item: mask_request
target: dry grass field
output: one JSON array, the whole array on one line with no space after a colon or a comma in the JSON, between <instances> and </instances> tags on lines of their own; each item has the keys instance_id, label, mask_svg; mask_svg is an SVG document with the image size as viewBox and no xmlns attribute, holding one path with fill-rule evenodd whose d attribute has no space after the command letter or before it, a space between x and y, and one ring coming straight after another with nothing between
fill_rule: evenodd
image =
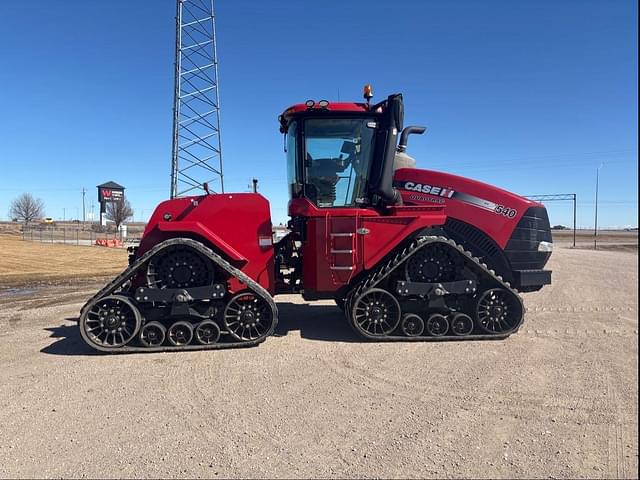
<instances>
[{"instance_id":1,"label":"dry grass field","mask_svg":"<svg viewBox=\"0 0 640 480\"><path fill-rule=\"evenodd\" d=\"M23 241L21 236L9 234L0 234L0 251L4 260L0 263L0 287L17 287L26 285L97 280L110 278L123 270L127 264L127 253L125 249L107 248L103 247L66 245Z\"/></svg>"},{"instance_id":2,"label":"dry grass field","mask_svg":"<svg viewBox=\"0 0 640 480\"><path fill-rule=\"evenodd\" d=\"M630 252L638 250L638 231L606 230L602 230L598 232L597 241L597 248L601 250L629 251ZM576 248L583 249L594 249L594 235L592 230L577 230L575 238L576 244ZM552 230L553 241L555 245L564 247L573 245L574 235L572 230Z\"/></svg>"}]
</instances>

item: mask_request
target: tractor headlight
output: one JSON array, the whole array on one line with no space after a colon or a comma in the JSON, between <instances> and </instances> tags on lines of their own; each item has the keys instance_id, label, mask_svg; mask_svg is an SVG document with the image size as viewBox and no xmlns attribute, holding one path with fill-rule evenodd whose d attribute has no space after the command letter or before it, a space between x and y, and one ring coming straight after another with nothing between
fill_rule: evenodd
<instances>
[{"instance_id":1,"label":"tractor headlight","mask_svg":"<svg viewBox=\"0 0 640 480\"><path fill-rule=\"evenodd\" d=\"M538 251L541 252L552 252L553 250L553 243L551 242L541 241L538 246Z\"/></svg>"}]
</instances>

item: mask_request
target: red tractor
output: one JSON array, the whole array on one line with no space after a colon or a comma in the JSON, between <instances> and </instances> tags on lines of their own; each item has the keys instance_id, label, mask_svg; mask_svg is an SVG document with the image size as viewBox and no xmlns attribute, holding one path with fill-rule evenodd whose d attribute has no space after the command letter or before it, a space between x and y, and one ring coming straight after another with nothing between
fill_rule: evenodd
<instances>
[{"instance_id":1,"label":"red tractor","mask_svg":"<svg viewBox=\"0 0 640 480\"><path fill-rule=\"evenodd\" d=\"M315 102L293 105L278 118L285 138L289 195L289 233L274 245L268 200L257 193L210 194L167 200L156 207L139 246L131 252L129 267L87 302L78 323L83 340L95 349L107 352L124 352L227 348L259 344L275 330L278 312L273 296L282 293L300 293L305 300L334 299L355 331L364 338L379 341L411 341L504 338L517 330L523 322L524 308L518 293L537 290L551 282L551 272L543 269L551 253L552 241L547 212L541 204L486 184L450 174L415 168L415 161L405 153L409 134L423 134L424 127L403 126L403 101L400 93L372 106L370 88L365 88L366 103Z\"/></svg>"}]
</instances>

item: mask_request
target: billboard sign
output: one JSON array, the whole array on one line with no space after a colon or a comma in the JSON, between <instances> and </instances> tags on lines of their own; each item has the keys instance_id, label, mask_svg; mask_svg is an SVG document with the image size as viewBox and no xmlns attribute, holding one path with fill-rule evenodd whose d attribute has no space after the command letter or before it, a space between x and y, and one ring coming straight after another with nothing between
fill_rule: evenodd
<instances>
[{"instance_id":1,"label":"billboard sign","mask_svg":"<svg viewBox=\"0 0 640 480\"><path fill-rule=\"evenodd\" d=\"M122 201L124 197L124 189L117 189L104 187L100 187L98 191L98 198L99 202L113 202Z\"/></svg>"}]
</instances>

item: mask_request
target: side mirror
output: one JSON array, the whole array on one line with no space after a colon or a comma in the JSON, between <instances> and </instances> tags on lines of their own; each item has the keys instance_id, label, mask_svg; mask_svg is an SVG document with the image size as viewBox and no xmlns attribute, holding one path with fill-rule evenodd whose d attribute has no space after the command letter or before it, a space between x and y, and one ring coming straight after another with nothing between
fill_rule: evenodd
<instances>
[{"instance_id":1,"label":"side mirror","mask_svg":"<svg viewBox=\"0 0 640 480\"><path fill-rule=\"evenodd\" d=\"M341 148L341 153L347 154L348 156L352 155L356 153L356 146L355 142L348 141L344 141Z\"/></svg>"}]
</instances>

